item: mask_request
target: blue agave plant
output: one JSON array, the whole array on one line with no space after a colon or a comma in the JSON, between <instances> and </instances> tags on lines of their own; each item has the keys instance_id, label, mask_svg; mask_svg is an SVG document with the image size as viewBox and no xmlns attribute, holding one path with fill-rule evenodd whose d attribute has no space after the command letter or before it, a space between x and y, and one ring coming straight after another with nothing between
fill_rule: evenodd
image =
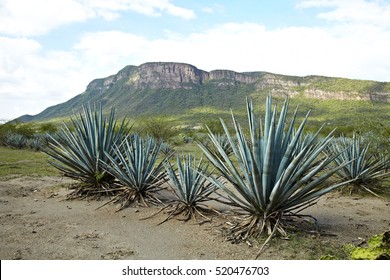
<instances>
[{"instance_id":1,"label":"blue agave plant","mask_svg":"<svg viewBox=\"0 0 390 280\"><path fill-rule=\"evenodd\" d=\"M204 163L202 158L198 162L193 155L189 154L181 158L178 154L176 160L176 165L172 165L169 161L166 165L166 169L170 182L171 187L175 195L174 205L168 205L171 209L168 216L162 223L175 216L182 214L184 214L185 217L184 222L194 217L195 221L197 216L201 217L206 221L211 220L204 215L207 213L214 212L218 213L219 212L204 203L212 199L210 196L213 194L216 188L207 178L211 176L212 171L208 169L209 165Z\"/></svg>"},{"instance_id":2,"label":"blue agave plant","mask_svg":"<svg viewBox=\"0 0 390 280\"><path fill-rule=\"evenodd\" d=\"M164 167L165 162L169 159L170 154L166 155L159 159L162 142L149 137L145 139L136 134L131 137L127 138L121 145L113 147L112 154L106 153L108 160L107 162L102 162L102 164L107 171L119 181L120 186L114 189L120 193L111 201L122 203L121 209L135 202L148 206L148 202L157 203L161 202L155 194L159 191L161 186L166 180L166 173Z\"/></svg>"},{"instance_id":3,"label":"blue agave plant","mask_svg":"<svg viewBox=\"0 0 390 280\"><path fill-rule=\"evenodd\" d=\"M272 109L272 99L269 95L266 102L266 109L264 122L256 120L252 101L247 101L247 115L249 127L249 138L245 134L232 112L232 121L234 129L234 136L230 132L225 122L221 119L221 123L224 129L224 133L228 140L233 151L233 155L229 156L214 134L209 130L209 138L221 156L217 156L201 143L200 147L208 159L230 184L225 184L214 178L209 178L214 185L225 192L228 199L227 203L232 206L239 215L233 225L227 229L228 234L233 241L237 242L246 240L251 237L257 237L264 232L268 233L269 239L277 232L286 236L285 228L288 224L288 219L323 195L347 183L328 184L326 180L346 164L341 162L339 167L328 168L338 155L324 156L323 151L332 139L331 134L323 138L318 137L319 131L302 142L302 137L309 113L295 130L297 110L295 112L290 123L287 123L287 115L289 100L286 98L278 118L277 108Z\"/></svg>"},{"instance_id":4,"label":"blue agave plant","mask_svg":"<svg viewBox=\"0 0 390 280\"><path fill-rule=\"evenodd\" d=\"M370 153L369 148L370 144L365 142L363 138L355 133L354 133L352 138L342 136L334 140L325 151L331 156L335 154L337 155L334 160L335 165L339 165L349 160L349 164L345 165L337 171L337 175L341 178L351 180L350 186L350 195L356 189L362 189L367 191L376 196L379 196L376 190L380 186L380 182L390 176L389 168L390 164L390 160L388 156L384 155L377 155Z\"/></svg>"},{"instance_id":5,"label":"blue agave plant","mask_svg":"<svg viewBox=\"0 0 390 280\"><path fill-rule=\"evenodd\" d=\"M112 147L120 144L129 133L131 128L125 118L120 124L115 117L115 112L113 108L107 118L103 114L103 110L101 105L94 107L88 105L82 107L82 113L72 116L70 124L64 123L61 129L53 136L48 135L49 139L44 152L48 154L52 160L51 164L64 173L64 175L82 182L74 194L79 195L84 195L95 194L108 191L110 190L110 185L114 179L106 170L102 163L109 162L110 155L114 156Z\"/></svg>"}]
</instances>

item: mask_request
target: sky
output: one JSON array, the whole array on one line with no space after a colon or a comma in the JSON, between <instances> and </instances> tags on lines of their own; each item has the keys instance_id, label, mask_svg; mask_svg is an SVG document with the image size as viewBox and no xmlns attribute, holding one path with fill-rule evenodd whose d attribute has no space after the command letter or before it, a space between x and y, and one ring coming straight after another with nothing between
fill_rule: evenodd
<instances>
[{"instance_id":1,"label":"sky","mask_svg":"<svg viewBox=\"0 0 390 280\"><path fill-rule=\"evenodd\" d=\"M239 72L262 71L295 76L318 75L390 82L390 0L226 0L39 0L0 0L0 119L12 119L25 114L37 114L46 108L66 101L83 92L90 81L114 74L127 65L139 65L147 62L168 61L189 63L203 70L227 69Z\"/></svg>"}]
</instances>

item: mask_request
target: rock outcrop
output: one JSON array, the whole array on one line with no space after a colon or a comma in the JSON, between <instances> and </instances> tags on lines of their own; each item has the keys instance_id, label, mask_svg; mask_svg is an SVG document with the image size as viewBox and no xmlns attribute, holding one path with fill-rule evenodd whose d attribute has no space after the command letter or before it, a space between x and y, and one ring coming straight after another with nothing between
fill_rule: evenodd
<instances>
[{"instance_id":1,"label":"rock outcrop","mask_svg":"<svg viewBox=\"0 0 390 280\"><path fill-rule=\"evenodd\" d=\"M152 62L143 64L139 66L127 66L116 74L106 78L93 80L87 87L87 90L103 91L108 90L118 82L124 79L129 87L135 89L191 89L208 82L215 82L221 86L240 84L254 84L256 89L260 90L267 90L276 94L295 96L299 94L305 97L323 99L356 100L360 100L390 102L390 92L385 90L383 91L368 91L361 90L357 91L351 90L328 90L317 86L318 79L325 78L327 83L332 83L333 78L313 76L301 77L294 77L286 76L264 72L256 72L240 73L229 70L214 70L209 72L201 70L190 64L169 62Z\"/></svg>"}]
</instances>

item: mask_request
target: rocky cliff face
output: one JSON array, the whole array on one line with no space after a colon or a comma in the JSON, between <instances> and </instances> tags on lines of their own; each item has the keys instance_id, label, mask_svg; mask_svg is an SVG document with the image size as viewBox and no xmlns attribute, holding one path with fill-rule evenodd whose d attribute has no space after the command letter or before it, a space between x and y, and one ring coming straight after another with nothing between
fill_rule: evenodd
<instances>
[{"instance_id":1,"label":"rocky cliff face","mask_svg":"<svg viewBox=\"0 0 390 280\"><path fill-rule=\"evenodd\" d=\"M152 62L143 64L139 66L127 66L115 75L110 76L106 78L93 80L87 87L87 91L92 90L102 92L111 88L118 82L124 80L127 86L132 89L193 89L200 85L211 82L215 82L217 86L225 87L230 85L245 84L253 84L255 89L259 91L265 91L278 95L286 95L293 96L300 95L307 97L320 99L361 100L390 102L390 92L385 90L370 92L347 90L329 90L316 87L319 79L324 78L328 84L332 82L332 78L314 76L302 77L292 77L264 72L258 72L240 73L229 70L214 70L209 72L201 70L190 64L169 62Z\"/></svg>"},{"instance_id":2,"label":"rocky cliff face","mask_svg":"<svg viewBox=\"0 0 390 280\"><path fill-rule=\"evenodd\" d=\"M166 88L170 89L191 88L195 85L199 85L211 81L222 81L233 84L237 83L246 84L260 83L257 88L263 88L271 86L296 86L297 84L293 82L284 81L271 74L266 74L265 72L247 73L240 73L229 70L214 70L209 72L201 70L191 65L183 63L163 62L156 62L152 63L146 63L139 66L140 67L129 66L120 71L118 74L110 76L106 78L93 80L87 87L87 89L100 90L107 90L117 82L123 79L127 79L127 84L133 87L143 89L148 88L153 89Z\"/></svg>"},{"instance_id":3,"label":"rocky cliff face","mask_svg":"<svg viewBox=\"0 0 390 280\"><path fill-rule=\"evenodd\" d=\"M200 70L192 65L181 63L163 63L147 63L142 65L129 77L128 84L141 88L148 88L152 89L165 88L175 89L184 88L191 88L191 85L201 84L207 75L207 72Z\"/></svg>"}]
</instances>

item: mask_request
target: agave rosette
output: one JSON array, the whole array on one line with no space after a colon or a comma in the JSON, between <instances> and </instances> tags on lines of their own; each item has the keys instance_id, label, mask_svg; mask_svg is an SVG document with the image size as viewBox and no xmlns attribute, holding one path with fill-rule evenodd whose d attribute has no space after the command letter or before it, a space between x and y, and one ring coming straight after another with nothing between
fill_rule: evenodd
<instances>
[{"instance_id":1,"label":"agave rosette","mask_svg":"<svg viewBox=\"0 0 390 280\"><path fill-rule=\"evenodd\" d=\"M51 164L63 172L65 176L73 178L82 182L77 192L85 194L95 193L109 190L113 177L107 173L101 163L107 162L110 155L114 156L112 147L121 143L125 137L130 133L130 128L126 119L119 123L116 119L114 109L112 109L108 117L104 117L102 106L96 107L90 105L82 107L82 113L71 118L71 124L64 123L61 129L53 136L47 136L50 138L44 152L48 154L52 160Z\"/></svg>"},{"instance_id":2,"label":"agave rosette","mask_svg":"<svg viewBox=\"0 0 390 280\"><path fill-rule=\"evenodd\" d=\"M115 189L120 192L112 201L122 203L122 208L134 202L137 202L145 206L148 206L148 201L152 202L160 202L156 195L159 190L161 185L166 181L166 173L164 167L165 162L169 159L170 154L164 155L159 163L159 157L162 141L157 141L150 137L143 138L136 134L131 137L125 139L121 145L117 145L113 147L112 154L106 154L108 161L101 163L108 172L119 181L120 187Z\"/></svg>"},{"instance_id":3,"label":"agave rosette","mask_svg":"<svg viewBox=\"0 0 390 280\"><path fill-rule=\"evenodd\" d=\"M352 181L350 184L350 193L356 188L361 188L377 196L378 196L375 190L379 185L380 181L390 176L388 169L390 165L389 157L384 155L377 155L370 153L369 148L370 144L365 142L363 138L355 133L354 133L352 138L342 136L334 140L325 151L330 155L337 155L334 160L336 165L340 165L344 162L349 161L349 163L345 165L336 172L338 176Z\"/></svg>"},{"instance_id":4,"label":"agave rosette","mask_svg":"<svg viewBox=\"0 0 390 280\"><path fill-rule=\"evenodd\" d=\"M208 148L200 144L201 149L210 161L230 184L229 186L214 178L209 179L227 194L229 200L229 204L235 207L240 215L237 222L227 231L232 240L239 241L246 240L250 237L257 237L266 229L270 237L277 231L285 236L286 217L293 215L323 195L341 186L347 182L329 184L325 182L339 169L347 163L341 163L339 167L327 168L337 155L324 156L323 151L332 139L332 135L319 139L319 131L302 142L303 132L309 113L305 117L297 129L295 129L297 114L296 110L289 125L287 124L288 98L284 103L278 119L276 106L272 111L272 100L270 95L267 99L264 123L256 120L252 101L247 101L247 112L249 127L249 140L232 112L232 119L235 137L230 132L225 122L221 119L221 124L233 150L233 156L228 156L214 134L209 129L209 137L211 141L218 150L222 158L210 152Z\"/></svg>"},{"instance_id":5,"label":"agave rosette","mask_svg":"<svg viewBox=\"0 0 390 280\"><path fill-rule=\"evenodd\" d=\"M172 207L167 218L163 222L171 218L180 214L184 214L186 221L192 218L196 219L197 215L207 220L210 220L204 215L213 211L217 211L204 203L212 199L210 196L214 192L216 188L208 179L211 175L212 171L208 169L209 165L204 163L202 157L198 162L193 155L188 154L181 158L178 154L174 165L168 162L166 165L166 169L170 182L171 187L175 195L175 205L170 205L167 207Z\"/></svg>"}]
</instances>

